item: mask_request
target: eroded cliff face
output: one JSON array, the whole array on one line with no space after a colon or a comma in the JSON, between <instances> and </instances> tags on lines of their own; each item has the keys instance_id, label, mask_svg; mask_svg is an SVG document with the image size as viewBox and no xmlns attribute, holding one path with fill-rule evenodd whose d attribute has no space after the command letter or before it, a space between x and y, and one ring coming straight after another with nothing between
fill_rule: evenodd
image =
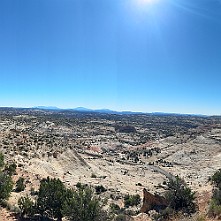
<instances>
[{"instance_id":1,"label":"eroded cliff face","mask_svg":"<svg viewBox=\"0 0 221 221\"><path fill-rule=\"evenodd\" d=\"M153 210L160 211L158 210L163 209L167 207L168 205L168 204L167 200L163 197L159 195L154 195L150 193L144 188L143 191L143 196L144 194L143 200L143 204L141 208L141 212L144 213L148 213L148 211Z\"/></svg>"}]
</instances>

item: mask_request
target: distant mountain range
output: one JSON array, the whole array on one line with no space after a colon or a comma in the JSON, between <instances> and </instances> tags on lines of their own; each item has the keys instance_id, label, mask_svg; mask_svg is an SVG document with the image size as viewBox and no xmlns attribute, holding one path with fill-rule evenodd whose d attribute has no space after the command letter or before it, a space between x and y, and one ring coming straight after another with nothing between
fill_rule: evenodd
<instances>
[{"instance_id":1,"label":"distant mountain range","mask_svg":"<svg viewBox=\"0 0 221 221\"><path fill-rule=\"evenodd\" d=\"M194 114L188 114L172 113L158 112L146 113L142 112L124 111L116 111L108 109L91 109L83 107L71 108L66 109L64 108L60 108L53 106L35 106L37 107L32 107L32 109L46 110L57 111L65 111L65 110L69 111L86 112L98 113L111 114L123 114L127 115L138 114L149 114L159 116L172 116L170 115L177 116L195 116L206 117L206 115Z\"/></svg>"},{"instance_id":2,"label":"distant mountain range","mask_svg":"<svg viewBox=\"0 0 221 221\"><path fill-rule=\"evenodd\" d=\"M33 107L33 109L50 110L58 111L61 110L59 111L67 110L71 111L86 112L91 112L102 113L115 114L126 113L124 114L129 113L136 113L134 112L121 112L115 111L108 109L91 109L83 107L71 108L66 109L62 108L60 108L52 106L35 106L37 107Z\"/></svg>"},{"instance_id":3,"label":"distant mountain range","mask_svg":"<svg viewBox=\"0 0 221 221\"><path fill-rule=\"evenodd\" d=\"M60 108L53 106L35 106L37 107L32 107L32 109L36 109L49 110L62 110Z\"/></svg>"},{"instance_id":4,"label":"distant mountain range","mask_svg":"<svg viewBox=\"0 0 221 221\"><path fill-rule=\"evenodd\" d=\"M110 114L142 114L142 112L123 111L116 111L108 109L91 109L83 107L71 108L65 109L67 108L60 108L53 106L36 106L31 108L34 109L47 110L62 111L66 110L70 111L87 112L103 113Z\"/></svg>"},{"instance_id":5,"label":"distant mountain range","mask_svg":"<svg viewBox=\"0 0 221 221\"><path fill-rule=\"evenodd\" d=\"M94 110L83 107L79 107L72 109L72 110L84 112L90 112Z\"/></svg>"}]
</instances>

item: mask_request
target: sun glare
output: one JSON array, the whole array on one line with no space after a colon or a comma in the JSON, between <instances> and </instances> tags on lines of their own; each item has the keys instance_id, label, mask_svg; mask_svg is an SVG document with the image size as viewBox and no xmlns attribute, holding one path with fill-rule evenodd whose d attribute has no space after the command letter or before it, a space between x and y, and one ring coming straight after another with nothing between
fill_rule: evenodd
<instances>
[{"instance_id":1,"label":"sun glare","mask_svg":"<svg viewBox=\"0 0 221 221\"><path fill-rule=\"evenodd\" d=\"M138 0L138 3L141 4L153 4L157 2L159 0Z\"/></svg>"}]
</instances>

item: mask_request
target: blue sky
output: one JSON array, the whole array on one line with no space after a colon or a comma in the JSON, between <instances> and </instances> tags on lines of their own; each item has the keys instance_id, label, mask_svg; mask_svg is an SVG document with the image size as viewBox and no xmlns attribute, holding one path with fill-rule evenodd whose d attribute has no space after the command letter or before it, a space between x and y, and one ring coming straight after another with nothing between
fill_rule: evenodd
<instances>
[{"instance_id":1,"label":"blue sky","mask_svg":"<svg viewBox=\"0 0 221 221\"><path fill-rule=\"evenodd\" d=\"M81 106L97 109L102 108L150 112L160 111L165 112L209 114L221 114L221 17L221 1L215 0L92 0L0 0L0 106L30 107L41 105L69 108Z\"/></svg>"}]
</instances>

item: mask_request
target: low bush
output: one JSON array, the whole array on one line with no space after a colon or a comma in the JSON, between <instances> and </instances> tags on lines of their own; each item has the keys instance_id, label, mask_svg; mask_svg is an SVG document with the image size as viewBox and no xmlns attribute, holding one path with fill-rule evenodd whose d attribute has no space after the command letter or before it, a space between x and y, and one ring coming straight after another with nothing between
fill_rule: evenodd
<instances>
[{"instance_id":1,"label":"low bush","mask_svg":"<svg viewBox=\"0 0 221 221\"><path fill-rule=\"evenodd\" d=\"M176 211L181 211L188 214L193 213L196 211L195 196L195 192L194 192L186 185L185 181L180 178L177 176L175 180L170 180L168 184L167 184L169 189L166 195L166 198L169 203L169 207L175 210Z\"/></svg>"},{"instance_id":2,"label":"low bush","mask_svg":"<svg viewBox=\"0 0 221 221\"><path fill-rule=\"evenodd\" d=\"M128 195L130 194L124 196L124 203L125 207L129 208L127 207L131 206L135 206L139 205L141 200L140 195L136 194L137 195Z\"/></svg>"},{"instance_id":3,"label":"low bush","mask_svg":"<svg viewBox=\"0 0 221 221\"><path fill-rule=\"evenodd\" d=\"M112 213L117 214L119 213L120 209L119 205L115 204L116 203L111 203L110 205L110 209Z\"/></svg>"},{"instance_id":4,"label":"low bush","mask_svg":"<svg viewBox=\"0 0 221 221\"><path fill-rule=\"evenodd\" d=\"M214 217L219 216L221 215L221 205L217 204L217 201L213 199L212 199L210 203L208 214L210 217Z\"/></svg>"},{"instance_id":5,"label":"low bush","mask_svg":"<svg viewBox=\"0 0 221 221\"><path fill-rule=\"evenodd\" d=\"M221 169L219 169L219 170L215 172L211 178L212 182L214 183L216 187L221 188Z\"/></svg>"},{"instance_id":6,"label":"low bush","mask_svg":"<svg viewBox=\"0 0 221 221\"><path fill-rule=\"evenodd\" d=\"M11 176L10 176L7 174L3 172L0 172L0 203L4 202L3 201L8 199L13 188L13 182Z\"/></svg>"},{"instance_id":7,"label":"low bush","mask_svg":"<svg viewBox=\"0 0 221 221\"><path fill-rule=\"evenodd\" d=\"M79 182L76 184L76 187L79 189L83 189L89 186L87 185L89 184L83 184Z\"/></svg>"},{"instance_id":8,"label":"low bush","mask_svg":"<svg viewBox=\"0 0 221 221\"><path fill-rule=\"evenodd\" d=\"M4 171L10 176L14 175L16 172L17 165L15 163L11 163L13 164L6 165Z\"/></svg>"},{"instance_id":9,"label":"low bush","mask_svg":"<svg viewBox=\"0 0 221 221\"><path fill-rule=\"evenodd\" d=\"M215 172L211 178L211 180L215 186L213 193L212 199L210 203L208 215L211 217L221 217L221 169L219 169L219 170Z\"/></svg>"},{"instance_id":10,"label":"low bush","mask_svg":"<svg viewBox=\"0 0 221 221\"><path fill-rule=\"evenodd\" d=\"M24 179L25 178L21 177L17 180L16 184L16 188L15 191L18 192L24 191L26 186L25 187L24 181Z\"/></svg>"},{"instance_id":11,"label":"low bush","mask_svg":"<svg viewBox=\"0 0 221 221\"><path fill-rule=\"evenodd\" d=\"M32 217L34 215L35 209L35 205L33 201L27 196L25 197L23 197L19 198L18 202L19 210L20 208L21 217L27 216L28 217Z\"/></svg>"},{"instance_id":12,"label":"low bush","mask_svg":"<svg viewBox=\"0 0 221 221\"><path fill-rule=\"evenodd\" d=\"M95 190L97 194L99 194L107 191L106 187L105 189L103 185L97 185L99 186L95 186Z\"/></svg>"},{"instance_id":13,"label":"low bush","mask_svg":"<svg viewBox=\"0 0 221 221\"><path fill-rule=\"evenodd\" d=\"M97 178L96 174L92 173L91 176L91 178Z\"/></svg>"},{"instance_id":14,"label":"low bush","mask_svg":"<svg viewBox=\"0 0 221 221\"><path fill-rule=\"evenodd\" d=\"M86 187L84 188L80 188L76 190L78 191L70 191L68 196L65 201L63 205L62 210L63 215L67 217L70 221L107 221L109 220L109 216L106 212L102 210L102 206L99 199L95 197L94 198L93 192L90 187Z\"/></svg>"},{"instance_id":15,"label":"low bush","mask_svg":"<svg viewBox=\"0 0 221 221\"><path fill-rule=\"evenodd\" d=\"M115 221L128 221L128 220L127 216L123 214L118 214L120 215L116 216Z\"/></svg>"},{"instance_id":16,"label":"low bush","mask_svg":"<svg viewBox=\"0 0 221 221\"><path fill-rule=\"evenodd\" d=\"M0 151L0 167L1 169L4 165L4 156Z\"/></svg>"}]
</instances>

